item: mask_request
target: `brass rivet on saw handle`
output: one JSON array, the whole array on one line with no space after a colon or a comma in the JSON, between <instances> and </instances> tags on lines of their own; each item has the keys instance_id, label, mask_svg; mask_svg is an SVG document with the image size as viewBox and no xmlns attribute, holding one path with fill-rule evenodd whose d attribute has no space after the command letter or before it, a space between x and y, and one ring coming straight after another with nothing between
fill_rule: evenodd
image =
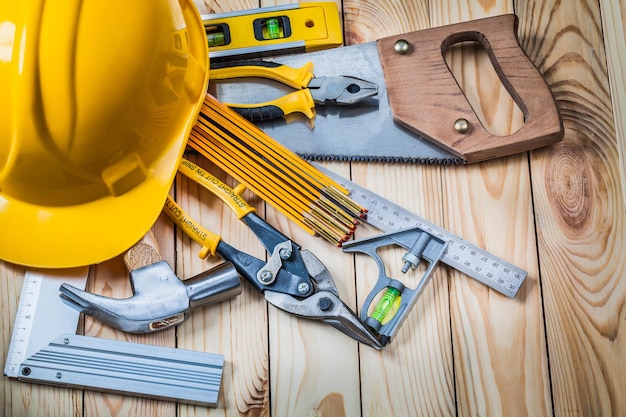
<instances>
[{"instance_id":1,"label":"brass rivet on saw handle","mask_svg":"<svg viewBox=\"0 0 626 417\"><path fill-rule=\"evenodd\" d=\"M461 118L456 120L454 124L454 128L457 132L461 133L465 133L469 130L470 126L470 124L467 119Z\"/></svg>"},{"instance_id":2,"label":"brass rivet on saw handle","mask_svg":"<svg viewBox=\"0 0 626 417\"><path fill-rule=\"evenodd\" d=\"M401 54L405 54L409 52L410 48L410 44L405 40L404 39L400 39L394 43L394 49L397 53Z\"/></svg>"}]
</instances>

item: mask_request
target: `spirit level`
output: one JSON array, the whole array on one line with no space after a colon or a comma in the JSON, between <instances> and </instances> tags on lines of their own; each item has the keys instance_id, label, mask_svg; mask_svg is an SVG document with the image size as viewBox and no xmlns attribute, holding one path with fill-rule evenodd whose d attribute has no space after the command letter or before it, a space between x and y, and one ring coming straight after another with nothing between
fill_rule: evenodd
<instances>
[{"instance_id":1,"label":"spirit level","mask_svg":"<svg viewBox=\"0 0 626 417\"><path fill-rule=\"evenodd\" d=\"M343 37L339 12L336 4L332 2L316 2L270 7L217 14L202 15L209 47L210 59L225 60L231 59L254 58L283 54L308 52L340 46L343 41Z\"/></svg>"}]
</instances>

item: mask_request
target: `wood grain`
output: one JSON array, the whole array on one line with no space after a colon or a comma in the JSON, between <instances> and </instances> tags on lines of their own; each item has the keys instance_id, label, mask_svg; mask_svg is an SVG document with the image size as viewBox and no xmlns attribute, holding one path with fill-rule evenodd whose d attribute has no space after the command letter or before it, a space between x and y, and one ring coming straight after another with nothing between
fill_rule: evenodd
<instances>
[{"instance_id":1,"label":"wood grain","mask_svg":"<svg viewBox=\"0 0 626 417\"><path fill-rule=\"evenodd\" d=\"M453 270L450 284L456 390L459 416L493 415L541 416L550 414L549 381L545 346L542 341L543 323L535 246L527 157L523 154L465 167L448 169L443 181L446 194L443 206L447 208L444 226L456 233L529 272L529 276L515 300L500 296ZM462 77L457 77L482 105L474 107L484 112L482 119L488 122L489 129L508 134L519 129L523 122L523 115L513 106L513 101L490 68L491 64L481 48L465 51L459 47L446 62ZM474 2L430 1L430 7L433 25L446 24L513 12L511 1ZM495 114L497 109L511 109L508 114Z\"/></svg>"},{"instance_id":2,"label":"wood grain","mask_svg":"<svg viewBox=\"0 0 626 417\"><path fill-rule=\"evenodd\" d=\"M626 3L622 1L614 1L602 0L600 2L604 41L605 45L612 103L619 155L623 195L626 199L626 119L622 116L626 114L626 91L623 87L626 83L626 63L624 58L626 54L626 33L624 29L626 21Z\"/></svg>"},{"instance_id":3,"label":"wood grain","mask_svg":"<svg viewBox=\"0 0 626 417\"><path fill-rule=\"evenodd\" d=\"M230 300L214 306L207 306L194 312L188 321L178 328L178 346L182 348L222 353L226 356L223 381L223 392L219 399L218 410L212 410L212 415L231 415L262 416L269 415L270 388L269 384L267 307L263 296L244 280L242 294ZM238 249L261 259L265 259L265 250L254 235L235 215L227 206L212 194L185 177L179 175L176 182L176 200L197 222L213 232L221 235L224 241ZM202 260L198 255L201 248L179 230L177 234L177 271L185 277L191 277L221 262L216 256ZM203 157L190 153L186 158L230 185L235 186L232 180ZM256 207L259 214L263 216L264 208L259 199L247 191L243 196L252 205ZM180 406L180 416L205 412L198 406Z\"/></svg>"},{"instance_id":4,"label":"wood grain","mask_svg":"<svg viewBox=\"0 0 626 417\"><path fill-rule=\"evenodd\" d=\"M529 49L543 58L542 65L562 110L566 135L562 143L544 151L532 153L531 168L546 313L547 338L551 368L555 415L618 416L626 414L626 402L621 392L626 380L626 367L623 360L626 349L624 336L626 283L623 279L625 227L619 156L611 107L610 87L604 49L601 11L597 2L574 1L566 6L558 2L547 1L537 5L530 4L517 10L525 22L537 22L524 28L532 40L535 33L543 33L549 43L531 43Z\"/></svg>"},{"instance_id":5,"label":"wood grain","mask_svg":"<svg viewBox=\"0 0 626 417\"><path fill-rule=\"evenodd\" d=\"M114 394L85 391L83 408L84 412L83 416L117 416L122 415L145 416L176 416L176 403L130 397ZM124 254L113 259L92 267L86 291L114 298L126 298L133 295L128 276L129 272L124 261ZM86 315L84 322L84 335L147 344L176 347L175 328L149 334L129 334L108 326ZM174 255L174 243L172 238L173 228L165 215L161 215L153 229L154 236L164 259L173 265Z\"/></svg>"},{"instance_id":6,"label":"wood grain","mask_svg":"<svg viewBox=\"0 0 626 417\"><path fill-rule=\"evenodd\" d=\"M456 416L450 321L448 280L444 267L437 270L399 331L397 337L381 352L366 350L361 351L361 376L363 396L363 416L394 416L421 415ZM352 163L352 176L354 181L412 211L441 224L443 212L441 204L441 168L434 166L391 166L387 164L373 165ZM373 286L378 276L378 271L373 261L365 255L355 255L359 299L363 300ZM401 272L403 251L395 250L381 250L380 254L385 263L389 276L397 278L414 289L420 276L417 270L403 276ZM358 238L366 230L362 229L356 232Z\"/></svg>"},{"instance_id":7,"label":"wood grain","mask_svg":"<svg viewBox=\"0 0 626 417\"><path fill-rule=\"evenodd\" d=\"M75 415L80 413L82 392L77 390L68 390L57 387L22 383L2 377L0 384L0 405L0 416L18 416L41 415L44 411L51 416L57 417L69 414ZM0 292L2 299L0 306L2 317L2 337L0 341L3 353L2 359L6 358L23 282L26 268L0 261ZM4 359L1 367L4 369ZM49 404L54 405L49 408Z\"/></svg>"},{"instance_id":8,"label":"wood grain","mask_svg":"<svg viewBox=\"0 0 626 417\"><path fill-rule=\"evenodd\" d=\"M394 340L381 352L361 351L361 376L363 395L363 416L396 416L421 415L456 416L450 321L448 280L444 269L439 269L427 286ZM438 224L442 224L443 213L441 189L442 169L437 166L396 165L390 164L362 164L352 163L352 177L354 181L408 209ZM423 29L429 27L428 3L407 1L401 2L379 2L354 1L344 2L346 21L355 22L346 28L346 39L360 42L373 41L382 37ZM372 260L363 255L356 255L357 279L360 300L364 299L375 283L378 272ZM414 288L418 278L415 274L401 275L401 252L391 250L381 253L390 276L403 280L409 287Z\"/></svg>"},{"instance_id":9,"label":"wood grain","mask_svg":"<svg viewBox=\"0 0 626 417\"><path fill-rule=\"evenodd\" d=\"M238 10L244 10L258 8L260 5L258 0L194 0L194 3L201 14L218 13L223 13Z\"/></svg>"}]
</instances>

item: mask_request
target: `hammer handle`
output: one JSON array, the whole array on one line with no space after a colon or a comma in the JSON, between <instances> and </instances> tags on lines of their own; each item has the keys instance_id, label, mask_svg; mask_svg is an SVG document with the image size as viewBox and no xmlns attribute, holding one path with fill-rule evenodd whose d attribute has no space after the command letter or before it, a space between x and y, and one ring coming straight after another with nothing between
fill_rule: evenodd
<instances>
[{"instance_id":1,"label":"hammer handle","mask_svg":"<svg viewBox=\"0 0 626 417\"><path fill-rule=\"evenodd\" d=\"M163 259L156 240L151 230L149 230L139 242L138 242L125 253L124 258L125 263L129 271L130 271L162 261Z\"/></svg>"}]
</instances>

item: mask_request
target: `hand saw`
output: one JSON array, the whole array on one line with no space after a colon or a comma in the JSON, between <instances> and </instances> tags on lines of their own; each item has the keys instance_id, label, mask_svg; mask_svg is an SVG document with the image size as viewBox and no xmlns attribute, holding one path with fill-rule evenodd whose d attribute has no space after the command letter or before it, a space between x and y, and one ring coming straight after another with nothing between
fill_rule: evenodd
<instances>
[{"instance_id":1,"label":"hand saw","mask_svg":"<svg viewBox=\"0 0 626 417\"><path fill-rule=\"evenodd\" d=\"M413 32L381 39L375 42L303 54L276 57L273 61L295 67L312 62L315 70L326 75L349 75L378 84L378 96L348 108L330 107L317 111L314 127L301 121L288 122L282 119L257 123L266 133L306 159L438 163L468 163L513 154L549 145L563 139L563 125L554 99L543 77L521 48L516 37L517 19L516 15L504 15ZM507 136L496 136L485 130L449 69L444 58L445 51L452 45L464 41L478 41L487 52L501 81L524 115L525 123L518 131ZM268 87L269 83L227 83L212 84L218 99L223 102L244 103L267 101L277 92Z\"/></svg>"},{"instance_id":2,"label":"hand saw","mask_svg":"<svg viewBox=\"0 0 626 417\"><path fill-rule=\"evenodd\" d=\"M85 289L89 267L82 267L77 269L40 271L27 270L25 276L4 370L5 376L27 382L106 392L185 403L216 407L221 384L224 361L223 355L76 335L79 313L65 305L59 296L59 287L64 283Z\"/></svg>"}]
</instances>

